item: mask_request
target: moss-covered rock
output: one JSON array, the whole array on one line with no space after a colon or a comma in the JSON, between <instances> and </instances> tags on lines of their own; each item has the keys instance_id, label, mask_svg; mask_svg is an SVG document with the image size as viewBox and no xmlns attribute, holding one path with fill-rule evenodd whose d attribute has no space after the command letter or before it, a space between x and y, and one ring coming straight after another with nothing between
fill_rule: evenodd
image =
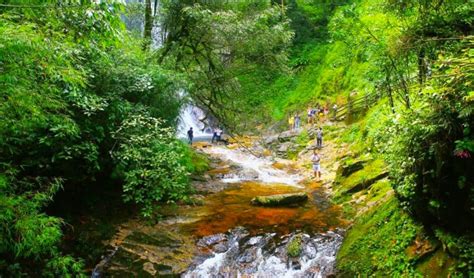
<instances>
[{"instance_id":1,"label":"moss-covered rock","mask_svg":"<svg viewBox=\"0 0 474 278\"><path fill-rule=\"evenodd\" d=\"M371 209L356 219L354 223L347 233L337 257L337 267L341 275L349 277L373 275L383 277L401 276L412 277L418 273L413 266L413 259L405 253L420 232L421 226L417 225L409 216L400 209L396 198L392 196L389 200L371 208Z\"/></svg>"},{"instance_id":2,"label":"moss-covered rock","mask_svg":"<svg viewBox=\"0 0 474 278\"><path fill-rule=\"evenodd\" d=\"M290 241L287 246L287 253L288 257L292 257L293 258L298 257L301 253L302 249L301 236L299 235L295 235Z\"/></svg>"},{"instance_id":3,"label":"moss-covered rock","mask_svg":"<svg viewBox=\"0 0 474 278\"><path fill-rule=\"evenodd\" d=\"M299 193L281 194L276 195L264 196L258 196L254 198L251 200L252 204L262 206L289 206L305 202L308 198L308 196L303 192Z\"/></svg>"},{"instance_id":4,"label":"moss-covered rock","mask_svg":"<svg viewBox=\"0 0 474 278\"><path fill-rule=\"evenodd\" d=\"M336 179L335 186L336 197L340 197L345 194L351 194L368 188L377 181L382 179L388 176L388 171L386 170L385 163L381 160L377 159L372 161L365 164L363 168L359 170L354 172L347 177L343 177L343 176L339 174Z\"/></svg>"},{"instance_id":5,"label":"moss-covered rock","mask_svg":"<svg viewBox=\"0 0 474 278\"><path fill-rule=\"evenodd\" d=\"M364 168L364 164L367 162L363 160L358 160L356 161L344 162L339 165L336 175L339 176L343 177L347 177L353 173L360 170Z\"/></svg>"}]
</instances>

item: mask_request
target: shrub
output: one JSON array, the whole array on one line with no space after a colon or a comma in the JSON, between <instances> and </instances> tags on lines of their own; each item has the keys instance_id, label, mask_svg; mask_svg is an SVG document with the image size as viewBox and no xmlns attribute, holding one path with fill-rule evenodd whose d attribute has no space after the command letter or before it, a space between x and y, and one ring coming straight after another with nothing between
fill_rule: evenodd
<instances>
[{"instance_id":1,"label":"shrub","mask_svg":"<svg viewBox=\"0 0 474 278\"><path fill-rule=\"evenodd\" d=\"M173 201L185 199L189 190L188 181L189 173L186 168L186 161L183 154L186 147L183 143L175 138L173 129L164 127L163 121L152 117L140 115L133 115L125 120L120 127L114 134L114 138L118 141L119 147L115 150L113 154L123 174L124 182L123 192L125 201L132 201L143 207L142 214L145 216L150 216L155 202L162 201Z\"/></svg>"},{"instance_id":2,"label":"shrub","mask_svg":"<svg viewBox=\"0 0 474 278\"><path fill-rule=\"evenodd\" d=\"M439 64L439 71L448 77L432 81L432 86L423 91L421 104L399 116L399 121L394 121L393 128L393 142L388 149L387 160L390 164L396 191L406 206L424 221L428 223L437 223L461 230L474 227L472 206L474 206L474 175L472 168L474 157L474 132L471 131L474 126L474 103L469 88L473 76L466 65L466 61L472 61L472 54L464 53L461 59L447 59Z\"/></svg>"}]
</instances>

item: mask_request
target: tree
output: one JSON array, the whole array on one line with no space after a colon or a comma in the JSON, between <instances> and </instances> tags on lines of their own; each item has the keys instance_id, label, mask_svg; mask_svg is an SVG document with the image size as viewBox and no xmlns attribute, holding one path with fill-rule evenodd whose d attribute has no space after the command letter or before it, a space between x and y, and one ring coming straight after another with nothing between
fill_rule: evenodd
<instances>
[{"instance_id":1,"label":"tree","mask_svg":"<svg viewBox=\"0 0 474 278\"><path fill-rule=\"evenodd\" d=\"M152 15L152 11L151 0L145 0L145 7L144 15L145 13L144 29L143 36L144 40L144 44L143 49L148 51L150 47L152 42L152 33L154 17Z\"/></svg>"},{"instance_id":2,"label":"tree","mask_svg":"<svg viewBox=\"0 0 474 278\"><path fill-rule=\"evenodd\" d=\"M287 21L281 13L281 7L262 5L257 0L241 7L232 4L188 5L180 1L171 1L165 4L166 13L163 17L162 25L165 29L167 34L164 45L159 54L159 61L177 70L184 72L192 84L188 91L192 99L211 113L225 124L231 127L237 126L235 113L239 111L240 88L238 78L241 74L254 70L258 67L263 67L270 71L284 71L287 60L286 49L292 37ZM249 6L257 6L255 10L249 12Z\"/></svg>"}]
</instances>

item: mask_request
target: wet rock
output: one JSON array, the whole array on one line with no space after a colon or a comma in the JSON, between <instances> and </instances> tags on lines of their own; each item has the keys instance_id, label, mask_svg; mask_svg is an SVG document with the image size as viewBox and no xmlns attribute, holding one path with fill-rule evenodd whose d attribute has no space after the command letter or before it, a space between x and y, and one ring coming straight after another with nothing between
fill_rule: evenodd
<instances>
[{"instance_id":1,"label":"wet rock","mask_svg":"<svg viewBox=\"0 0 474 278\"><path fill-rule=\"evenodd\" d=\"M297 233L293 233L282 236L273 233L271 234L267 233L254 236L249 236L245 229L240 228L230 230L226 235L230 244L230 248L226 253L208 255L206 260L198 259L193 267L184 273L184 277L282 277L288 274L289 271L293 272L293 277L326 277L334 273L335 257L342 241L342 237L336 233L331 233L311 235ZM298 237L301 239L301 252L299 256L292 258L287 256L286 251L289 240Z\"/></svg>"},{"instance_id":2,"label":"wet rock","mask_svg":"<svg viewBox=\"0 0 474 278\"><path fill-rule=\"evenodd\" d=\"M237 261L240 263L250 263L256 260L257 258L257 249L255 248L251 248L253 249L248 249L241 255L239 257Z\"/></svg>"},{"instance_id":3,"label":"wet rock","mask_svg":"<svg viewBox=\"0 0 474 278\"><path fill-rule=\"evenodd\" d=\"M197 245L201 247L208 247L215 244L220 243L227 240L227 239L226 235L221 233L222 234L217 234L203 237L198 241Z\"/></svg>"},{"instance_id":4,"label":"wet rock","mask_svg":"<svg viewBox=\"0 0 474 278\"><path fill-rule=\"evenodd\" d=\"M282 152L283 154L287 153L290 148L290 147L294 144L290 142L286 142L282 144L281 144L278 149L277 152L281 154Z\"/></svg>"},{"instance_id":5,"label":"wet rock","mask_svg":"<svg viewBox=\"0 0 474 278\"><path fill-rule=\"evenodd\" d=\"M281 142L286 142L290 140L298 135L298 133L297 131L293 131L289 130L291 131L286 131L279 134L278 136L278 140Z\"/></svg>"},{"instance_id":6,"label":"wet rock","mask_svg":"<svg viewBox=\"0 0 474 278\"><path fill-rule=\"evenodd\" d=\"M237 175L241 178L245 180L254 180L258 179L259 175L259 173L255 170L247 168L243 170Z\"/></svg>"},{"instance_id":7,"label":"wet rock","mask_svg":"<svg viewBox=\"0 0 474 278\"><path fill-rule=\"evenodd\" d=\"M277 155L281 157L287 157L289 152L296 152L298 148L297 144L293 142L284 142L286 143L281 144L277 150Z\"/></svg>"},{"instance_id":8,"label":"wet rock","mask_svg":"<svg viewBox=\"0 0 474 278\"><path fill-rule=\"evenodd\" d=\"M269 136L265 138L264 143L267 145L271 145L277 143L279 140L278 135L271 135L273 136Z\"/></svg>"},{"instance_id":9,"label":"wet rock","mask_svg":"<svg viewBox=\"0 0 474 278\"><path fill-rule=\"evenodd\" d=\"M149 262L145 262L143 266L143 270L147 272L151 275L153 276L155 275L157 271L154 267L153 263Z\"/></svg>"},{"instance_id":10,"label":"wet rock","mask_svg":"<svg viewBox=\"0 0 474 278\"><path fill-rule=\"evenodd\" d=\"M229 231L230 235L231 234L234 241L239 241L244 238L248 236L249 234L249 233L244 227L240 227L240 226Z\"/></svg>"},{"instance_id":11,"label":"wet rock","mask_svg":"<svg viewBox=\"0 0 474 278\"><path fill-rule=\"evenodd\" d=\"M252 204L256 205L265 206L286 206L298 204L304 202L308 199L308 196L303 192L300 193L282 194L266 196L258 196L254 198L251 200Z\"/></svg>"},{"instance_id":12,"label":"wet rock","mask_svg":"<svg viewBox=\"0 0 474 278\"><path fill-rule=\"evenodd\" d=\"M428 256L437 250L440 245L438 241L430 240L429 238L420 236L421 235L417 235L416 239L414 241L406 250L406 254L412 259L413 259L417 260ZM449 252L453 251L448 249Z\"/></svg>"},{"instance_id":13,"label":"wet rock","mask_svg":"<svg viewBox=\"0 0 474 278\"><path fill-rule=\"evenodd\" d=\"M296 270L300 270L301 268L301 264L299 260L300 259L295 258L291 258L289 262L289 264L290 268Z\"/></svg>"},{"instance_id":14,"label":"wet rock","mask_svg":"<svg viewBox=\"0 0 474 278\"><path fill-rule=\"evenodd\" d=\"M217 253L223 253L227 251L228 250L228 246L227 244L222 242L217 244L213 247L213 251Z\"/></svg>"},{"instance_id":15,"label":"wet rock","mask_svg":"<svg viewBox=\"0 0 474 278\"><path fill-rule=\"evenodd\" d=\"M173 274L173 270L172 267L164 264L157 264L156 266L158 274L161 276L167 275L171 275Z\"/></svg>"}]
</instances>

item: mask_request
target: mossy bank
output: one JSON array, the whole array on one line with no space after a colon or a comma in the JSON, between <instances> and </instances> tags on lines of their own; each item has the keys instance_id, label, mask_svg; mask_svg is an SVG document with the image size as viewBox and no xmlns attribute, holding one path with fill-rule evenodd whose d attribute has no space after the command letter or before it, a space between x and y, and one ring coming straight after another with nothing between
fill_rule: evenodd
<instances>
[{"instance_id":1,"label":"mossy bank","mask_svg":"<svg viewBox=\"0 0 474 278\"><path fill-rule=\"evenodd\" d=\"M347 218L352 221L337 257L338 276L343 277L367 276L388 277L472 277L474 253L473 242L468 233L456 234L438 226L419 222L399 200L393 188L393 182L388 175L388 167L380 155L372 153L357 138L363 130L359 128L366 123L366 119L339 131L339 147L348 149L348 155L339 158L339 167L332 186L333 192L333 202L341 205Z\"/></svg>"}]
</instances>

